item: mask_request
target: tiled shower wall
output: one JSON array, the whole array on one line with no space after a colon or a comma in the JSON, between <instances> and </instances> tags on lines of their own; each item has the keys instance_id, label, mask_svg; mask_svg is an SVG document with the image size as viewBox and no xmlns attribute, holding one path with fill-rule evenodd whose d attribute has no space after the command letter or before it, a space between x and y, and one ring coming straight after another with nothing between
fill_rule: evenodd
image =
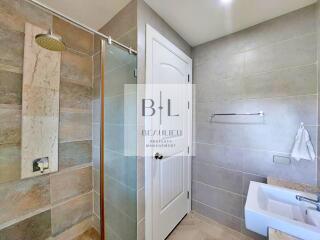
<instances>
[{"instance_id":1,"label":"tiled shower wall","mask_svg":"<svg viewBox=\"0 0 320 240\"><path fill-rule=\"evenodd\" d=\"M290 152L300 121L304 123L311 136L313 146L317 150L317 128L318 122L317 109L318 105L317 46L315 4L231 35L193 48L194 66L194 82L197 86L196 104L196 155L193 160L193 209L219 222L239 231L245 232L243 210L250 180L265 182L267 175L300 183L317 184L317 163L310 161L293 161L289 164L277 164L272 161L274 156L288 156ZM247 112L265 111L265 117L255 116L239 117L235 116L219 117L214 118L212 122L207 121L212 113Z\"/></svg>"},{"instance_id":2,"label":"tiled shower wall","mask_svg":"<svg viewBox=\"0 0 320 240\"><path fill-rule=\"evenodd\" d=\"M123 139L124 127L124 97L123 93L124 83L136 83L134 76L134 64L128 64L127 59L129 55L125 50L119 49L115 46L106 46L110 50L106 53L101 53L106 56L105 69L105 126L106 130L105 135L105 170L104 174L105 182L105 224L106 234L108 239L136 239L136 158L128 158L123 156L123 152L120 146L124 143ZM94 181L94 222L97 230L100 226L100 211L99 207L100 201L100 154L100 86L101 76L100 59L101 55L100 46L100 38L95 35L94 44L95 53L94 56L94 85L93 112L93 152L92 150L94 165L93 171ZM121 43L136 49L137 29L137 12L136 1L134 0L127 5L99 30L101 32Z\"/></svg>"},{"instance_id":3,"label":"tiled shower wall","mask_svg":"<svg viewBox=\"0 0 320 240\"><path fill-rule=\"evenodd\" d=\"M69 239L74 235L80 234L92 225L92 161L91 150L92 146L91 127L92 74L93 36L59 19L54 17L22 0L0 0L0 165L1 169L0 176L0 239L23 239L42 240L50 237L55 238ZM20 180L21 107L22 85L22 75L24 40L24 27L26 21L46 29L52 27L54 32L62 36L68 48L62 55L61 72L60 97L59 161L59 172L29 179Z\"/></svg>"}]
</instances>

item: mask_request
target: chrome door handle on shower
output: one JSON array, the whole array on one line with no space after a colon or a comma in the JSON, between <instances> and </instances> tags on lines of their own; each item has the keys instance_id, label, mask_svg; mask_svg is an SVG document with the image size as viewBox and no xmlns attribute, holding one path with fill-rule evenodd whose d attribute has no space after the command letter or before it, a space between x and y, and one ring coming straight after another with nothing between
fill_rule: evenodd
<instances>
[{"instance_id":1,"label":"chrome door handle on shower","mask_svg":"<svg viewBox=\"0 0 320 240\"><path fill-rule=\"evenodd\" d=\"M159 153L155 153L154 157L155 159L159 159L159 160L163 159L163 155L162 155Z\"/></svg>"}]
</instances>

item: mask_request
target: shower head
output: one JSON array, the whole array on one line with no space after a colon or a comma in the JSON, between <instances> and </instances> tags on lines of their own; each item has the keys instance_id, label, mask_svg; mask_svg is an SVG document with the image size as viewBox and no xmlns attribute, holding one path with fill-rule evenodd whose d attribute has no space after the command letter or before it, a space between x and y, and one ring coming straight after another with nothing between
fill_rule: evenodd
<instances>
[{"instance_id":1,"label":"shower head","mask_svg":"<svg viewBox=\"0 0 320 240\"><path fill-rule=\"evenodd\" d=\"M63 42L61 37L53 34L51 30L49 32L44 34L40 34L36 35L35 40L40 47L41 45L41 47L51 51L56 51L60 52L65 50L65 45Z\"/></svg>"}]
</instances>

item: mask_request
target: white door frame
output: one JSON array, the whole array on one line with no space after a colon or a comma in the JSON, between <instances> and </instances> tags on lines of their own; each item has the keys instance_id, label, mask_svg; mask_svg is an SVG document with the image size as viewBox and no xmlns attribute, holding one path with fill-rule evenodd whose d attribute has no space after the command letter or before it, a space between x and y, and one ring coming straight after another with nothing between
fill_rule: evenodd
<instances>
[{"instance_id":1,"label":"white door frame","mask_svg":"<svg viewBox=\"0 0 320 240\"><path fill-rule=\"evenodd\" d=\"M146 84L151 83L152 75L152 63L153 51L152 44L154 40L169 48L189 65L189 83L192 84L192 59L186 55L183 51L178 48L153 28L150 25L146 24ZM145 240L152 240L153 232L153 209L152 205L153 201L153 195L152 172L152 157L145 155ZM192 99L192 93L191 91L190 101L188 128L189 132L188 135L188 139L189 153L187 162L188 168L188 190L189 194L188 205L188 212L192 211L191 210L191 168L192 148L193 150L192 141L192 109L193 102ZM146 127L149 124L145 123Z\"/></svg>"}]
</instances>

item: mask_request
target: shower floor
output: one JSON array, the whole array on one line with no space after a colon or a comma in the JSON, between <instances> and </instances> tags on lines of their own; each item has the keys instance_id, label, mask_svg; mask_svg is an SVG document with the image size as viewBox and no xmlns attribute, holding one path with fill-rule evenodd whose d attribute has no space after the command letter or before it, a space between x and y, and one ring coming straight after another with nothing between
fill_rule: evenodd
<instances>
[{"instance_id":1,"label":"shower floor","mask_svg":"<svg viewBox=\"0 0 320 240\"><path fill-rule=\"evenodd\" d=\"M88 230L79 236L73 239L74 240L100 240L100 234L93 228L92 228Z\"/></svg>"},{"instance_id":2,"label":"shower floor","mask_svg":"<svg viewBox=\"0 0 320 240\"><path fill-rule=\"evenodd\" d=\"M254 240L247 236L246 236L241 233L231 229L216 222L193 212L189 213L180 223L172 233L168 236L167 240Z\"/></svg>"}]
</instances>

